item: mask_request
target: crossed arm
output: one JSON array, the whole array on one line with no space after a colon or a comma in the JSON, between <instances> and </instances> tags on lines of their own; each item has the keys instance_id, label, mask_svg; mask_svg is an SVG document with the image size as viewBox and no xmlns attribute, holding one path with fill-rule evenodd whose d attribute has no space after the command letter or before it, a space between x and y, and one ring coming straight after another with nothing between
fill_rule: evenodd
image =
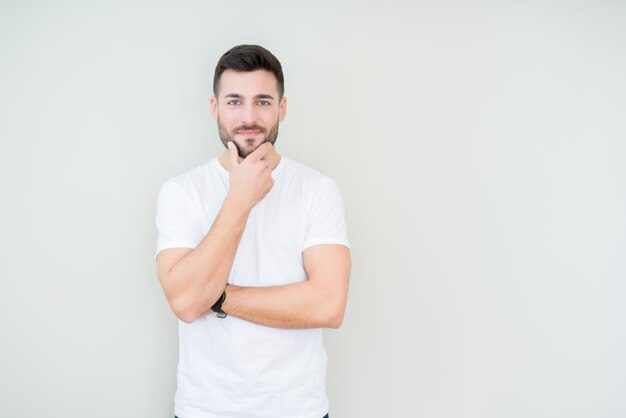
<instances>
[{"instance_id":1,"label":"crossed arm","mask_svg":"<svg viewBox=\"0 0 626 418\"><path fill-rule=\"evenodd\" d=\"M346 305L351 264L349 249L342 245L314 245L302 251L303 261L308 280L287 285L270 287L242 287L227 285L230 270L251 209L271 188L271 173L261 161L267 147L259 149L240 164L235 158L231 159L231 189L209 232L195 249L183 248L162 249L157 258L157 270L159 279L167 299L176 316L185 322L190 323L201 317L213 313L211 307L226 289L226 299L222 307L227 314L262 325L280 328L316 328L325 327L336 328L341 325ZM233 182L238 182L238 176L242 182L246 179L257 179L257 184L251 185L248 190L263 190L262 179L267 181L265 193L260 192L254 199L246 201L248 194L243 192L244 187L233 187Z\"/></svg>"},{"instance_id":2,"label":"crossed arm","mask_svg":"<svg viewBox=\"0 0 626 418\"><path fill-rule=\"evenodd\" d=\"M304 263L309 279L302 282L281 286L261 288L227 286L227 296L222 308L226 313L255 323L278 328L338 328L342 323L347 299L350 270L350 256L349 249L342 245L318 245L307 248L303 253Z\"/></svg>"},{"instance_id":3,"label":"crossed arm","mask_svg":"<svg viewBox=\"0 0 626 418\"><path fill-rule=\"evenodd\" d=\"M158 259L159 276L166 295L174 312L181 320L190 323L203 316L213 313L210 308L220 296L225 286L227 295L222 308L227 314L262 325L279 328L338 328L342 323L347 299L350 270L350 253L348 248L342 245L317 245L308 248L302 253L308 280L287 285L268 287L243 287L228 285L218 286L218 273L214 276L203 274L201 270L193 272L194 267L200 267L195 259L202 257L194 253L200 246L194 250L177 248L160 251ZM168 265L175 261L174 268L167 272ZM186 272L188 276L175 273ZM227 264L223 258L221 264Z\"/></svg>"}]
</instances>

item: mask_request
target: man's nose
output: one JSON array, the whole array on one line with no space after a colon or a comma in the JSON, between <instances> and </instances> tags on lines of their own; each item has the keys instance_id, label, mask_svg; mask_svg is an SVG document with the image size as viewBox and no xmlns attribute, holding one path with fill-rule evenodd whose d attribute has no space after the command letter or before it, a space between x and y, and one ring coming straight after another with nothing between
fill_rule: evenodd
<instances>
[{"instance_id":1,"label":"man's nose","mask_svg":"<svg viewBox=\"0 0 626 418\"><path fill-rule=\"evenodd\" d=\"M242 120L242 124L248 125L252 125L256 123L257 116L256 114L256 110L253 104L248 104L242 107L242 112L241 116Z\"/></svg>"}]
</instances>

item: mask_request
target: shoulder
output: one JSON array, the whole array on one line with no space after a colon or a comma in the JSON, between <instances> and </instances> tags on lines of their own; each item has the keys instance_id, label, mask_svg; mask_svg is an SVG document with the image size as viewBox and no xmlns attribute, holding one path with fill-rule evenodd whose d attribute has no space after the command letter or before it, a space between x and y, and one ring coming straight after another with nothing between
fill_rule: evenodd
<instances>
[{"instance_id":1,"label":"shoulder","mask_svg":"<svg viewBox=\"0 0 626 418\"><path fill-rule=\"evenodd\" d=\"M343 206L341 192L335 181L330 177L306 165L290 159L286 159L281 176L282 190L288 193L292 199L298 200L306 207L309 214L313 214L328 208L336 208L341 211Z\"/></svg>"}]
</instances>

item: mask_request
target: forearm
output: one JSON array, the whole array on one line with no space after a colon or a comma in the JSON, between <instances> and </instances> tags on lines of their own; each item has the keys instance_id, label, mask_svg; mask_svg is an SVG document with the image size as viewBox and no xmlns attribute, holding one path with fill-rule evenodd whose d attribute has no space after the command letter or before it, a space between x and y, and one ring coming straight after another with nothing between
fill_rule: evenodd
<instances>
[{"instance_id":1,"label":"forearm","mask_svg":"<svg viewBox=\"0 0 626 418\"><path fill-rule=\"evenodd\" d=\"M210 312L210 308L222 293L228 279L235 255L245 227L250 210L239 205L237 201L227 197L210 230L196 248L192 250L173 266L167 275L168 287L166 294L175 313L186 322L190 322Z\"/></svg>"},{"instance_id":2,"label":"forearm","mask_svg":"<svg viewBox=\"0 0 626 418\"><path fill-rule=\"evenodd\" d=\"M270 287L240 287L227 285L226 290L226 299L221 308L229 315L262 325L278 328L338 328L342 323L347 300L351 265L350 250L344 245L316 245L303 250L303 260L308 280L287 285Z\"/></svg>"},{"instance_id":3,"label":"forearm","mask_svg":"<svg viewBox=\"0 0 626 418\"><path fill-rule=\"evenodd\" d=\"M347 295L338 295L308 280L288 285L269 287L242 287L228 285L226 289L227 297L221 308L229 315L265 326L279 328L335 328L339 327L343 319Z\"/></svg>"}]
</instances>

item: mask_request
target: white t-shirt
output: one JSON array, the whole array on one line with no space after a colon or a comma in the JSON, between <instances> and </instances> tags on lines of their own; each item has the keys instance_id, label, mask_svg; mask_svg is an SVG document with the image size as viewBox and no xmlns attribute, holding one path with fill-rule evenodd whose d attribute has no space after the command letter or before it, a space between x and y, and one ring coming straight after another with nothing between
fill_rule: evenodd
<instances>
[{"instance_id":1,"label":"white t-shirt","mask_svg":"<svg viewBox=\"0 0 626 418\"><path fill-rule=\"evenodd\" d=\"M259 325L230 316L222 319L212 313L189 324L179 321L179 337L180 341L175 412L179 418L322 418L328 411L325 381L327 356L323 346L321 329L279 329ZM312 169L283 156L272 174L275 183L269 193L251 211L235 257L229 280L230 284L244 286L276 286L307 280L301 252L306 248L318 244L338 244L349 246L341 197L334 181ZM195 248L208 232L222 205L229 188L229 172L215 159L165 183L160 192L157 213L158 241L157 252L167 248Z\"/></svg>"}]
</instances>

